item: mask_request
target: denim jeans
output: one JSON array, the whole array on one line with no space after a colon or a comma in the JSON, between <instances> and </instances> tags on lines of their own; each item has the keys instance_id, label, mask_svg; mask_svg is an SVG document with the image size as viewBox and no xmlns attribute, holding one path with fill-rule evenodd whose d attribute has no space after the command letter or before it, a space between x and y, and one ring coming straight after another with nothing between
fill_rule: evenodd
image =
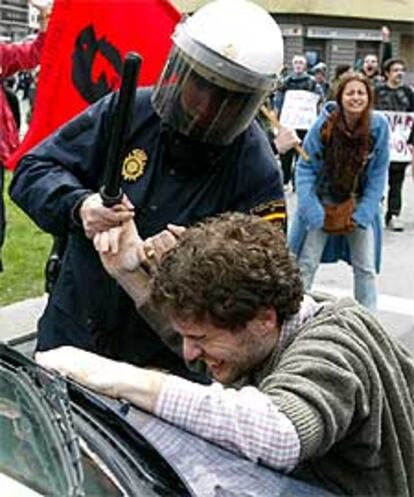
<instances>
[{"instance_id":1,"label":"denim jeans","mask_svg":"<svg viewBox=\"0 0 414 497\"><path fill-rule=\"evenodd\" d=\"M366 229L357 227L352 233L345 235L349 245L352 265L354 276L354 296L357 301L369 309L376 310L377 299L375 265L375 258L374 235L372 227L370 226ZM307 235L298 261L302 274L305 290L310 291L316 271L320 263L324 248L329 235L322 230L310 230Z\"/></svg>"}]
</instances>

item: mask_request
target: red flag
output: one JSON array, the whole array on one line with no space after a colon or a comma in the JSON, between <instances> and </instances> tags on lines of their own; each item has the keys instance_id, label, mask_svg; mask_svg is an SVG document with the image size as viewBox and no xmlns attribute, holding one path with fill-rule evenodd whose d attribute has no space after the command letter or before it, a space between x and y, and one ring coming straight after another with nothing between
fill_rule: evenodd
<instances>
[{"instance_id":1,"label":"red flag","mask_svg":"<svg viewBox=\"0 0 414 497\"><path fill-rule=\"evenodd\" d=\"M59 126L70 119L96 100L119 86L124 56L129 51L137 51L143 58L139 82L140 86L155 84L171 46L171 34L181 15L168 0L55 0L42 55L40 76L33 115L29 129L22 144L8 161L8 168L13 169L22 155Z\"/></svg>"}]
</instances>

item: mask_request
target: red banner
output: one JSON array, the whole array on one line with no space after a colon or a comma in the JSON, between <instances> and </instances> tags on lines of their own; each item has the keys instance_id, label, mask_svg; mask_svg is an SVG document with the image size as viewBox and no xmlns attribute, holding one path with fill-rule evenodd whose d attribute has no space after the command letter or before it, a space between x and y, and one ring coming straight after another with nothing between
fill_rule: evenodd
<instances>
[{"instance_id":1,"label":"red banner","mask_svg":"<svg viewBox=\"0 0 414 497\"><path fill-rule=\"evenodd\" d=\"M29 129L22 144L9 160L7 166L12 170L22 155L62 124L107 93L119 87L122 70L122 61L127 51L137 51L143 58L139 82L140 86L150 85L155 83L171 47L171 34L181 15L168 0L55 0L54 6L42 55L40 76L33 115Z\"/></svg>"}]
</instances>

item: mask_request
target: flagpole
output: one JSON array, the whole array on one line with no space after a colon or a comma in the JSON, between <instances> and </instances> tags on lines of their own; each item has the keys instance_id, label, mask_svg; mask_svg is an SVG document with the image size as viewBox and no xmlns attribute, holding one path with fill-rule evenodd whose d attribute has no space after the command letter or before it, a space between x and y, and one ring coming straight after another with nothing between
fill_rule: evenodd
<instances>
[{"instance_id":1,"label":"flagpole","mask_svg":"<svg viewBox=\"0 0 414 497\"><path fill-rule=\"evenodd\" d=\"M122 158L125 151L125 143L130 119L135 98L137 81L142 59L137 53L129 52L126 56L124 61L122 77L120 89L117 96L116 108L114 113L109 145L108 155L105 168L104 179L104 183L100 190L101 197L105 206L110 207L121 202L123 193L120 185L121 181Z\"/></svg>"}]
</instances>

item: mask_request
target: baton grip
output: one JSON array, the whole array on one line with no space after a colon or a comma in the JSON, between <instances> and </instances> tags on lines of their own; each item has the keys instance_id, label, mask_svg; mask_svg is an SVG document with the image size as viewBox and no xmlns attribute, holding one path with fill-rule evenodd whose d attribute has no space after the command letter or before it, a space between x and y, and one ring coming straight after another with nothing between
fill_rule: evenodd
<instances>
[{"instance_id":1,"label":"baton grip","mask_svg":"<svg viewBox=\"0 0 414 497\"><path fill-rule=\"evenodd\" d=\"M102 199L103 205L106 207L111 207L117 204L121 203L122 198L123 196L123 192L121 188L119 188L118 193L115 195L107 195L106 191L105 190L105 185L104 185L100 188L99 192Z\"/></svg>"},{"instance_id":2,"label":"baton grip","mask_svg":"<svg viewBox=\"0 0 414 497\"><path fill-rule=\"evenodd\" d=\"M104 183L100 191L105 206L110 207L120 202L122 198L121 179L122 160L125 149L125 145L129 122L135 98L136 88L138 75L142 60L140 56L133 52L129 52L126 56L124 61L121 85L118 92L116 105L113 117L107 160L104 177Z\"/></svg>"}]
</instances>

